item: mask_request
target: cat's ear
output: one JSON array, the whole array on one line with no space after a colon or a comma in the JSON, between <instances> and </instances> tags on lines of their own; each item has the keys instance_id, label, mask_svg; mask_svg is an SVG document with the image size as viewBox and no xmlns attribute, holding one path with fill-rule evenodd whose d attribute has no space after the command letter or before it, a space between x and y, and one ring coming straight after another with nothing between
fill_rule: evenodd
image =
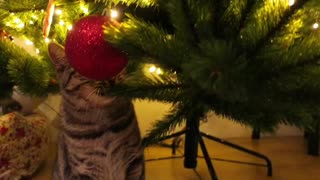
<instances>
[{"instance_id":1,"label":"cat's ear","mask_svg":"<svg viewBox=\"0 0 320 180\"><path fill-rule=\"evenodd\" d=\"M55 66L56 69L59 70L63 70L68 64L67 59L65 53L64 47L56 43L52 42L50 44L49 42L48 49L49 55L51 59L51 60Z\"/></svg>"}]
</instances>

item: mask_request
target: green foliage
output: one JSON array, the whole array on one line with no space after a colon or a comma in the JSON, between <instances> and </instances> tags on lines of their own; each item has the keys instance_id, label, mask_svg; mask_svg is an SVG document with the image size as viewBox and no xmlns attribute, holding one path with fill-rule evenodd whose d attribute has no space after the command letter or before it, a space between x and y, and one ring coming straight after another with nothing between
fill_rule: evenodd
<instances>
[{"instance_id":1,"label":"green foliage","mask_svg":"<svg viewBox=\"0 0 320 180\"><path fill-rule=\"evenodd\" d=\"M151 143L165 135L176 126L187 120L201 119L210 111L231 118L235 121L245 125L254 126L266 131L274 130L280 122L310 129L319 111L320 73L320 40L320 30L317 26L320 18L320 0L295 0L294 5L289 5L289 0L176 0L98 0L92 1L56 0L56 8L64 12L60 15L54 15L52 28L49 38L63 44L70 25L82 17L92 14L100 14L107 7L134 7L136 11L129 12L118 26L104 26L106 40L129 56L128 77L124 82L105 90L114 95L173 103L174 105L168 115L155 123L155 127L149 133L145 143ZM28 0L5 0L0 2L0 28L4 28L14 36L22 35L34 42L34 46L40 50L39 57L34 57L10 43L0 43L0 63L5 66L0 67L1 76L0 81L1 88L0 97L10 94L10 89L17 84L22 91L39 96L58 90L54 80L54 72L47 53L47 46L42 35L43 20L47 1L41 0L32 1ZM149 12L161 12L164 16L155 21L144 17L137 17L140 8L153 9ZM151 63L165 70L162 74L150 74L146 68Z\"/></svg>"},{"instance_id":2,"label":"green foliage","mask_svg":"<svg viewBox=\"0 0 320 180\"><path fill-rule=\"evenodd\" d=\"M140 6L142 7L146 7L150 6L155 5L157 4L158 0L95 0L95 2L100 2L110 6L113 5L122 4L126 4L127 6L132 5Z\"/></svg>"},{"instance_id":3,"label":"green foliage","mask_svg":"<svg viewBox=\"0 0 320 180\"><path fill-rule=\"evenodd\" d=\"M22 0L16 1L8 0L0 1L0 27L6 30L11 36L29 40L38 52L38 56L34 57L11 43L6 43L2 44L2 59L0 63L2 64L0 81L1 89L0 97L9 96L14 85L17 85L21 91L33 96L45 96L49 93L54 93L58 92L58 87L55 78L55 72L48 55L47 44L43 35L44 18L45 18L48 1L46 0L38 0L34 1L28 0ZM101 13L105 7L100 3L84 3L84 1L64 0L55 0L55 10L60 9L62 13L61 15L54 14L50 33L48 38L57 42L64 44L68 28L72 25L79 19L90 14Z\"/></svg>"},{"instance_id":4,"label":"green foliage","mask_svg":"<svg viewBox=\"0 0 320 180\"><path fill-rule=\"evenodd\" d=\"M176 37L166 33L163 29L157 26L140 20L130 15L127 16L131 18L127 21L122 23L120 29L114 26L109 26L105 28L105 33L109 35L104 36L108 41L113 43L113 45L122 49L127 52L129 57L138 60L143 60L143 56L152 57L148 59L152 61L152 58L157 58L158 60L157 64L159 64L174 70L179 70L179 66L184 58L184 53L187 48L183 42L178 42Z\"/></svg>"},{"instance_id":5,"label":"green foliage","mask_svg":"<svg viewBox=\"0 0 320 180\"><path fill-rule=\"evenodd\" d=\"M149 63L158 64L169 72L176 71L175 81L182 87L172 93L174 98L166 98L165 101L186 105L186 98L180 98L184 96L189 98L191 104L200 104L203 112L213 111L220 115L229 117L242 124L259 127L265 131L270 131L275 129L279 123L282 123L311 128L315 115L319 112L320 72L319 64L320 56L319 45L320 30L313 27L320 17L320 2L316 0L296 0L294 4L290 6L289 1L275 0L244 0L220 1L198 0L179 0L175 1L162 1L157 4L158 9L166 9L171 24L174 28L174 32L166 32L164 27L146 22L131 15L118 27L105 27L106 40L126 52L133 62L141 64L147 59ZM134 98L138 98L154 100L163 100L159 95L155 95L150 92L158 92L156 87L160 85L145 80L144 76L132 73L132 77L136 79L142 78L143 85L124 83L114 88L125 87L119 94ZM166 118L156 123L154 128L147 137L151 142L153 137L157 139L184 119L191 118L178 113L180 109L175 106ZM193 110L189 106L189 111L201 118L201 110ZM162 88L168 88L168 92L172 91L172 87L161 86L161 93L166 91ZM170 97L167 93L162 95ZM179 98L175 98L177 94Z\"/></svg>"},{"instance_id":6,"label":"green foliage","mask_svg":"<svg viewBox=\"0 0 320 180\"><path fill-rule=\"evenodd\" d=\"M209 38L213 36L214 28L214 26L208 26L208 24L210 24L214 23L214 14L211 8L214 4L212 3L215 1L200 0L196 2L190 1L188 1L188 8L185 8L185 12L187 16L187 20L192 22L195 25L189 24L189 25L192 33L196 35L194 40L196 40L204 38ZM173 10L169 12L172 12L171 17L171 19L175 19L175 12L173 8Z\"/></svg>"},{"instance_id":7,"label":"green foliage","mask_svg":"<svg viewBox=\"0 0 320 180\"><path fill-rule=\"evenodd\" d=\"M57 85L50 84L50 72L43 62L42 63L40 59L33 57L23 49L9 41L2 40L0 43L0 51L1 75L0 79L1 89L0 98L4 98L9 96L11 94L13 85L17 85L23 92L26 92L31 95L42 96L46 95L51 92L56 92L57 88L52 88Z\"/></svg>"},{"instance_id":8,"label":"green foliage","mask_svg":"<svg viewBox=\"0 0 320 180\"><path fill-rule=\"evenodd\" d=\"M174 130L175 127L180 125L185 121L184 116L185 118L184 113L185 113L190 110L188 109L182 108L178 108L182 105L180 104L178 104L173 107L172 107L171 111L160 120L156 121L153 125L153 127L158 127L154 129L152 129L147 133L146 137L143 141L143 145L146 146L157 143L161 137L162 137L166 135L173 130Z\"/></svg>"},{"instance_id":9,"label":"green foliage","mask_svg":"<svg viewBox=\"0 0 320 180\"><path fill-rule=\"evenodd\" d=\"M46 0L18 0L20 1L12 0L3 0L0 6L1 9L4 9L9 11L10 12L26 12L32 10L38 10L45 9L47 5L48 1Z\"/></svg>"},{"instance_id":10,"label":"green foliage","mask_svg":"<svg viewBox=\"0 0 320 180\"><path fill-rule=\"evenodd\" d=\"M0 52L0 65L1 63L0 70L0 75L1 73L0 80L0 99L2 99L10 96L11 92L12 92L12 88L14 85L10 80L9 75L6 68L8 63L9 63L10 57L5 53L1 51ZM1 50L6 47L5 46L3 41L0 41L0 48Z\"/></svg>"},{"instance_id":11,"label":"green foliage","mask_svg":"<svg viewBox=\"0 0 320 180\"><path fill-rule=\"evenodd\" d=\"M207 109L203 104L193 104L193 102L189 99L184 99L184 100L174 104L171 109L169 113L166 115L160 120L157 121L152 125L157 128L149 130L146 136L143 141L143 145L146 146L159 142L163 136L167 135L175 129L175 127L180 126L187 120L194 120L194 118L198 118L202 119L205 117L205 113Z\"/></svg>"},{"instance_id":12,"label":"green foliage","mask_svg":"<svg viewBox=\"0 0 320 180\"><path fill-rule=\"evenodd\" d=\"M183 92L183 86L175 81L174 79L169 77L157 78L153 78L147 77L143 75L131 75L131 77L127 79L124 83L114 87L111 91L108 91L108 94L128 97L131 98L137 98L147 100L154 100L162 102L177 102L181 100L186 98Z\"/></svg>"}]
</instances>

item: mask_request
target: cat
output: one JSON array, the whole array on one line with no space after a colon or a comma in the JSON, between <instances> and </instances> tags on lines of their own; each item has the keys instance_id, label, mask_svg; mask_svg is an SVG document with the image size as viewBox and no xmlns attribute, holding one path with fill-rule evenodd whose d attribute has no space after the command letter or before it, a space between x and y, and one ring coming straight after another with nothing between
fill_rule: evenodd
<instances>
[{"instance_id":1,"label":"cat","mask_svg":"<svg viewBox=\"0 0 320 180\"><path fill-rule=\"evenodd\" d=\"M73 69L68 63L63 46L56 43L50 43L48 46L49 55L55 67L62 97L62 131L60 139L58 143L58 153L56 163L53 172L53 180L141 180L145 179L144 172L144 165L143 148L141 142L141 137L133 105L129 99L122 97L113 97L99 94L97 87L101 82L88 79L82 76Z\"/></svg>"}]
</instances>

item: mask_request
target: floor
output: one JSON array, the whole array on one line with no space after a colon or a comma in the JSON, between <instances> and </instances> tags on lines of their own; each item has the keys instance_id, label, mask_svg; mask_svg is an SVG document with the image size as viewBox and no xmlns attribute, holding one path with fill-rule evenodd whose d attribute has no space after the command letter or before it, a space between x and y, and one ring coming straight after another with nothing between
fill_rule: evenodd
<instances>
[{"instance_id":1,"label":"floor","mask_svg":"<svg viewBox=\"0 0 320 180\"><path fill-rule=\"evenodd\" d=\"M306 154L306 143L303 137L265 137L259 140L252 140L248 138L239 138L227 139L229 141L257 151L269 157L273 164L273 177L267 177L267 169L264 167L259 167L250 165L227 162L215 160L212 161L219 180L306 180L320 180L320 157L310 156ZM210 176L207 169L204 159L198 159L198 165L196 169L185 169L183 166L183 159L175 159L171 160L151 161L146 162L146 179L149 180L210 180ZM259 159L220 144L205 140L209 153L212 158L223 158L258 163L265 163ZM50 176L52 168L55 150L55 148L51 148L51 154L45 163L33 177L28 179L37 180L50 180ZM171 149L166 147L158 146L150 147L145 150L146 159L156 158L170 156L171 154ZM182 155L183 147L178 149L177 155Z\"/></svg>"}]
</instances>

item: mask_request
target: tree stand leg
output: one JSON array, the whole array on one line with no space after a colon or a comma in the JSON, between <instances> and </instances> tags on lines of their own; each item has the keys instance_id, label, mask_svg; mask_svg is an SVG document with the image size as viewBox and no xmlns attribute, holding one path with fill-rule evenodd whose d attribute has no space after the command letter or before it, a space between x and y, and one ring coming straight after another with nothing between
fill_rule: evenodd
<instances>
[{"instance_id":1,"label":"tree stand leg","mask_svg":"<svg viewBox=\"0 0 320 180\"><path fill-rule=\"evenodd\" d=\"M267 175L272 177L272 165L270 159L264 155L254 151L247 149L243 147L224 140L204 133L199 131L199 120L190 120L192 121L187 121L186 130L184 130L159 139L161 141L172 138L176 138L184 134L186 135L185 142L185 151L183 156L174 156L161 158L151 159L145 160L148 162L153 161L173 159L180 158L184 158L184 168L190 168L194 169L197 165L197 158L204 158L209 172L212 180L218 180L217 176L212 163L211 160L218 160L228 162L258 166L267 167ZM266 164L253 163L222 159L214 158L210 158L206 147L202 137L204 137L208 139L238 150L243 152L265 160ZM203 153L203 157L198 157L198 147L199 143ZM176 148L176 146L172 145L172 148ZM175 149L172 151L175 152Z\"/></svg>"},{"instance_id":2,"label":"tree stand leg","mask_svg":"<svg viewBox=\"0 0 320 180\"><path fill-rule=\"evenodd\" d=\"M316 123L316 127L315 131L311 132L312 131L307 132L308 146L308 154L314 156L319 156L319 144L320 146L319 141L319 125L320 123L318 122Z\"/></svg>"},{"instance_id":3,"label":"tree stand leg","mask_svg":"<svg viewBox=\"0 0 320 180\"><path fill-rule=\"evenodd\" d=\"M260 139L260 133L261 135L260 131L260 128L256 127L254 127L252 133L251 138L254 139Z\"/></svg>"},{"instance_id":4,"label":"tree stand leg","mask_svg":"<svg viewBox=\"0 0 320 180\"><path fill-rule=\"evenodd\" d=\"M208 170L212 179L213 180L218 180L218 178L216 174L213 166L209 155L207 149L203 140L201 136L200 136L199 140L200 146L204 156L204 158L206 162Z\"/></svg>"}]
</instances>

